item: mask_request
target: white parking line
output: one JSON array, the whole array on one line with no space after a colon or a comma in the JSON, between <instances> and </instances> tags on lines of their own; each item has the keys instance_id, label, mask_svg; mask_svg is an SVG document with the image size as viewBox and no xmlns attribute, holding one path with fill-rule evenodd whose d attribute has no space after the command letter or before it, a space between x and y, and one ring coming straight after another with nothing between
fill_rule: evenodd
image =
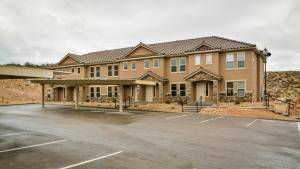
<instances>
[{"instance_id":1,"label":"white parking line","mask_svg":"<svg viewBox=\"0 0 300 169\"><path fill-rule=\"evenodd\" d=\"M16 133L12 133L0 135L0 137L10 136L15 135L27 133L28 132L20 132Z\"/></svg>"},{"instance_id":2,"label":"white parking line","mask_svg":"<svg viewBox=\"0 0 300 169\"><path fill-rule=\"evenodd\" d=\"M298 132L300 132L300 122L296 123L298 124Z\"/></svg>"},{"instance_id":3,"label":"white parking line","mask_svg":"<svg viewBox=\"0 0 300 169\"><path fill-rule=\"evenodd\" d=\"M253 124L258 120L260 119L255 119L255 120L245 126L247 127L251 126Z\"/></svg>"},{"instance_id":4,"label":"white parking line","mask_svg":"<svg viewBox=\"0 0 300 169\"><path fill-rule=\"evenodd\" d=\"M167 120L177 118L188 116L186 113L185 115L175 116L173 116L166 118Z\"/></svg>"},{"instance_id":5,"label":"white parking line","mask_svg":"<svg viewBox=\"0 0 300 169\"><path fill-rule=\"evenodd\" d=\"M213 118L206 120L200 122L203 123L214 120L218 119L223 118L223 116L220 116L218 117Z\"/></svg>"},{"instance_id":6,"label":"white parking line","mask_svg":"<svg viewBox=\"0 0 300 169\"><path fill-rule=\"evenodd\" d=\"M75 167L81 165L92 162L98 160L102 159L115 155L122 153L122 151L119 151L117 152L103 156L99 157L89 160L85 161L75 164L71 165L61 168L59 169L67 169Z\"/></svg>"},{"instance_id":7,"label":"white parking line","mask_svg":"<svg viewBox=\"0 0 300 169\"><path fill-rule=\"evenodd\" d=\"M24 149L35 147L45 146L46 145L55 144L61 142L68 141L66 140L60 140L56 141L50 142L39 144L28 146L11 149L5 150L0 151L0 153L8 152L13 151Z\"/></svg>"}]
</instances>

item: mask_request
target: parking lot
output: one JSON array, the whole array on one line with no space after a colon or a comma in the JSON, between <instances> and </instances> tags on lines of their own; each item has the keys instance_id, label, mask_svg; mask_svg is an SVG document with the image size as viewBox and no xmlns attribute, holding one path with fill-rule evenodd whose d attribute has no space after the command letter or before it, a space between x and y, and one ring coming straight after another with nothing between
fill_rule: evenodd
<instances>
[{"instance_id":1,"label":"parking lot","mask_svg":"<svg viewBox=\"0 0 300 169\"><path fill-rule=\"evenodd\" d=\"M257 119L202 115L196 114L166 113L135 111L126 111L120 114L111 109L81 108L75 111L72 107L66 106L47 105L44 109L39 105L0 106L0 168L7 169L39 169L48 168L65 169L69 168L108 169L120 168L125 169L152 169L156 168L167 169L187 169L244 168L273 168L281 168L300 169L300 122L293 122Z\"/></svg>"}]
</instances>

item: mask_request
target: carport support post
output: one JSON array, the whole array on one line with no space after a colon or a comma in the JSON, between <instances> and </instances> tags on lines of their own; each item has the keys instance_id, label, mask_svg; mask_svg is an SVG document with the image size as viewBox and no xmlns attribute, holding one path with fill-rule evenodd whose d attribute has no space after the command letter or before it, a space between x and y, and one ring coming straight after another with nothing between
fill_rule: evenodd
<instances>
[{"instance_id":1,"label":"carport support post","mask_svg":"<svg viewBox=\"0 0 300 169\"><path fill-rule=\"evenodd\" d=\"M78 108L79 96L79 85L76 85L75 88L75 110L79 109Z\"/></svg>"},{"instance_id":2,"label":"carport support post","mask_svg":"<svg viewBox=\"0 0 300 169\"><path fill-rule=\"evenodd\" d=\"M123 112L123 101L124 95L123 97L124 94L123 89L124 91L124 86L123 85L119 85L119 112Z\"/></svg>"},{"instance_id":3,"label":"carport support post","mask_svg":"<svg viewBox=\"0 0 300 169\"><path fill-rule=\"evenodd\" d=\"M43 84L41 84L42 90L42 108L46 107L45 106L45 85Z\"/></svg>"}]
</instances>

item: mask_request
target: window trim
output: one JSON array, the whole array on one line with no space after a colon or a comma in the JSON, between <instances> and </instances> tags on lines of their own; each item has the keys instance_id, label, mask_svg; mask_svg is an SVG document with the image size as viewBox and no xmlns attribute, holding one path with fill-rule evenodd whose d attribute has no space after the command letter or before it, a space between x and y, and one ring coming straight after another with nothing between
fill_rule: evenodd
<instances>
[{"instance_id":1,"label":"window trim","mask_svg":"<svg viewBox=\"0 0 300 169\"><path fill-rule=\"evenodd\" d=\"M131 61L131 70L136 70L136 61ZM135 69L132 68L133 62L135 65Z\"/></svg>"},{"instance_id":2,"label":"window trim","mask_svg":"<svg viewBox=\"0 0 300 169\"><path fill-rule=\"evenodd\" d=\"M245 69L246 67L246 53L244 52L237 52L237 69ZM244 64L243 67L239 67L239 60L240 62L239 58L239 54L240 54L243 53L243 56L242 54L244 61L243 59Z\"/></svg>"},{"instance_id":3,"label":"window trim","mask_svg":"<svg viewBox=\"0 0 300 169\"><path fill-rule=\"evenodd\" d=\"M101 68L98 66L94 68L96 69L93 71L95 71L94 76L94 77L99 78L101 77ZM99 68L99 71L97 71L97 68ZM97 76L97 73L99 73L99 76Z\"/></svg>"},{"instance_id":4,"label":"window trim","mask_svg":"<svg viewBox=\"0 0 300 169\"><path fill-rule=\"evenodd\" d=\"M176 97L178 93L177 90L178 90L177 87L177 83L171 83L170 86L170 93L172 97L175 97ZM172 85L175 85L176 86L175 93L176 91L176 95L174 96L172 94L174 90L172 90Z\"/></svg>"},{"instance_id":5,"label":"window trim","mask_svg":"<svg viewBox=\"0 0 300 169\"><path fill-rule=\"evenodd\" d=\"M170 61L170 71L171 73L175 73L177 72L177 58L171 58ZM172 60L175 60L175 65L172 65ZM172 69L173 66L175 66L175 71L173 72Z\"/></svg>"},{"instance_id":6,"label":"window trim","mask_svg":"<svg viewBox=\"0 0 300 169\"><path fill-rule=\"evenodd\" d=\"M95 94L96 98L100 98L101 96L101 87L99 86L97 86L95 87L96 91L95 89L96 93L95 91L96 95ZM99 93L98 90L97 89L99 88ZM99 94L99 97L98 95Z\"/></svg>"},{"instance_id":7,"label":"window trim","mask_svg":"<svg viewBox=\"0 0 300 169\"><path fill-rule=\"evenodd\" d=\"M188 57L179 57L179 72L186 72L187 58ZM181 60L184 59L185 59L185 65L184 63L185 69L184 71L181 71Z\"/></svg>"},{"instance_id":8,"label":"window trim","mask_svg":"<svg viewBox=\"0 0 300 169\"><path fill-rule=\"evenodd\" d=\"M128 69L128 62L124 62L122 63L123 67L123 71L128 71L129 67ZM127 69L125 69L125 63L127 65Z\"/></svg>"},{"instance_id":9,"label":"window trim","mask_svg":"<svg viewBox=\"0 0 300 169\"><path fill-rule=\"evenodd\" d=\"M234 81L226 81L225 85L226 93L226 97L234 97ZM228 84L226 83L232 83L232 96L229 96L227 90L228 92L228 87L227 89Z\"/></svg>"},{"instance_id":10,"label":"window trim","mask_svg":"<svg viewBox=\"0 0 300 169\"><path fill-rule=\"evenodd\" d=\"M95 67L90 67L90 71L89 72L90 74L90 78L94 78L95 76ZM93 77L92 75L93 73ZM93 71L92 72L92 70L93 70Z\"/></svg>"},{"instance_id":11,"label":"window trim","mask_svg":"<svg viewBox=\"0 0 300 169\"><path fill-rule=\"evenodd\" d=\"M80 74L81 72L81 70L79 66L77 69L77 74Z\"/></svg>"},{"instance_id":12,"label":"window trim","mask_svg":"<svg viewBox=\"0 0 300 169\"><path fill-rule=\"evenodd\" d=\"M113 65L107 65L107 77L113 77ZM110 74L109 76L109 72L111 71L111 76ZM109 68L110 66L111 68L111 69L110 71Z\"/></svg>"},{"instance_id":13,"label":"window trim","mask_svg":"<svg viewBox=\"0 0 300 169\"><path fill-rule=\"evenodd\" d=\"M237 83L236 88L237 86L237 97L242 97L240 98L245 97L246 93L246 82L244 80L241 80L237 81ZM238 90L241 89L245 90L244 91L244 95L243 96L239 96L238 94L239 94ZM238 84L239 82L243 82L244 86L244 88L239 88Z\"/></svg>"},{"instance_id":14,"label":"window trim","mask_svg":"<svg viewBox=\"0 0 300 169\"><path fill-rule=\"evenodd\" d=\"M113 77L119 77L119 65L117 64L113 64ZM116 66L118 66L117 73L118 71L118 75L115 75L116 70L115 67Z\"/></svg>"},{"instance_id":15,"label":"window trim","mask_svg":"<svg viewBox=\"0 0 300 169\"><path fill-rule=\"evenodd\" d=\"M206 57L206 65L210 65L214 63L213 62L212 53L207 53L205 59ZM210 61L212 62L208 62L208 56L210 56Z\"/></svg>"},{"instance_id":16,"label":"window trim","mask_svg":"<svg viewBox=\"0 0 300 169\"><path fill-rule=\"evenodd\" d=\"M95 98L95 90L93 86L90 86L89 89L89 94L90 98ZM93 93L93 97L92 94L92 92ZM92 91L93 88L93 92Z\"/></svg>"},{"instance_id":17,"label":"window trim","mask_svg":"<svg viewBox=\"0 0 300 169\"><path fill-rule=\"evenodd\" d=\"M227 70L231 70L234 69L234 59L235 61L234 57L234 53L226 53L226 68ZM232 67L228 67L228 63L227 65L229 56L232 56L232 61L229 62L232 62Z\"/></svg>"},{"instance_id":18,"label":"window trim","mask_svg":"<svg viewBox=\"0 0 300 169\"><path fill-rule=\"evenodd\" d=\"M153 68L160 68L160 59L158 58L154 59L153 60ZM157 61L158 65L159 66L155 66L155 61Z\"/></svg>"},{"instance_id":19,"label":"window trim","mask_svg":"<svg viewBox=\"0 0 300 169\"><path fill-rule=\"evenodd\" d=\"M186 97L186 83L179 83L179 96L184 97L185 95ZM182 86L180 85L184 85L185 86L184 89L184 95L183 96L181 95L181 91L182 91L180 87Z\"/></svg>"},{"instance_id":20,"label":"window trim","mask_svg":"<svg viewBox=\"0 0 300 169\"><path fill-rule=\"evenodd\" d=\"M109 98L113 98L113 92L114 94L113 90L113 86L109 85L107 86L107 97ZM111 88L111 96L109 96L109 90L108 89Z\"/></svg>"},{"instance_id":21,"label":"window trim","mask_svg":"<svg viewBox=\"0 0 300 169\"><path fill-rule=\"evenodd\" d=\"M150 67L151 63L150 63L150 59L145 59L144 62L144 69L148 69L150 69ZM149 67L147 68L146 65L147 60L148 61L149 62L148 66L149 64Z\"/></svg>"},{"instance_id":22,"label":"window trim","mask_svg":"<svg viewBox=\"0 0 300 169\"><path fill-rule=\"evenodd\" d=\"M195 54L194 57L194 65L202 65L201 64L201 54ZM197 64L197 60L196 62L197 58L199 58L199 63Z\"/></svg>"},{"instance_id":23,"label":"window trim","mask_svg":"<svg viewBox=\"0 0 300 169\"><path fill-rule=\"evenodd\" d=\"M178 97L183 97L187 96L187 87L186 82L172 82L174 83L170 83L169 87L170 91L170 95L171 97L175 97L180 96ZM185 86L185 96L181 96L181 93L180 86L182 84L186 85ZM173 96L172 93L172 85L176 85L176 96Z\"/></svg>"}]
</instances>

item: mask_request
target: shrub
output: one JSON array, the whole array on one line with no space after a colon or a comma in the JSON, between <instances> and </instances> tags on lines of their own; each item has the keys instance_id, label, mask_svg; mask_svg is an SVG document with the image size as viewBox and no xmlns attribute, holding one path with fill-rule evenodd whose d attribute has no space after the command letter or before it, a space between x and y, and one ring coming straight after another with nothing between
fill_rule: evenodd
<instances>
[{"instance_id":1,"label":"shrub","mask_svg":"<svg viewBox=\"0 0 300 169\"><path fill-rule=\"evenodd\" d=\"M165 102L166 104L170 104L170 100L166 100Z\"/></svg>"}]
</instances>

